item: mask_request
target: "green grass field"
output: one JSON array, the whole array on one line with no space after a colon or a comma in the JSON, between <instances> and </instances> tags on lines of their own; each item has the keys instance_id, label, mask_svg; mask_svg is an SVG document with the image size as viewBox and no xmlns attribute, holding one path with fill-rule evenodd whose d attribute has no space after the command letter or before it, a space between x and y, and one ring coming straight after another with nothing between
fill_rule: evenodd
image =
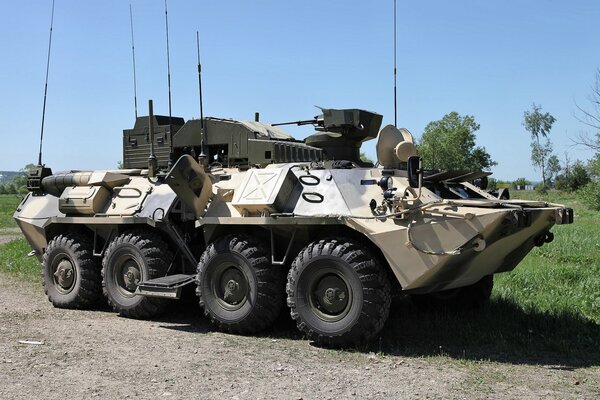
<instances>
[{"instance_id":1,"label":"green grass field","mask_svg":"<svg viewBox=\"0 0 600 400\"><path fill-rule=\"evenodd\" d=\"M534 193L527 193L528 197L566 204L575 209L574 224L554 227L555 239L552 243L536 249L518 266L514 273L502 274L497 275L497 289L495 293L503 299L513 299L526 308L552 313L575 311L580 315L600 324L600 212L589 210L572 196L561 194L551 194L541 197Z\"/></svg>"},{"instance_id":2,"label":"green grass field","mask_svg":"<svg viewBox=\"0 0 600 400\"><path fill-rule=\"evenodd\" d=\"M24 239L17 239L0 245L0 271L31 281L40 281L40 270L38 260L34 257L25 257L32 250ZM17 195L0 195L0 236L18 236L18 230L17 225L13 218L13 214L21 200L22 197Z\"/></svg>"},{"instance_id":3,"label":"green grass field","mask_svg":"<svg viewBox=\"0 0 600 400\"><path fill-rule=\"evenodd\" d=\"M21 200L21 196L15 195L0 195L0 230L8 228L16 228L17 226L12 216Z\"/></svg>"},{"instance_id":4,"label":"green grass field","mask_svg":"<svg viewBox=\"0 0 600 400\"><path fill-rule=\"evenodd\" d=\"M445 310L424 312L416 307L406 297L395 303L381 339L362 350L411 356L438 357L466 360L494 360L516 363L565 365L571 367L600 365L600 212L592 211L583 206L571 195L552 193L544 197L534 193L517 193L521 197L562 203L575 208L575 224L554 227L555 242L533 250L513 272L497 274L490 304L478 311L451 311ZM0 271L35 282L40 282L40 268L35 257L24 257L31 250L23 238L0 245ZM0 231L17 227L11 216L19 201L16 196L0 195Z\"/></svg>"}]
</instances>

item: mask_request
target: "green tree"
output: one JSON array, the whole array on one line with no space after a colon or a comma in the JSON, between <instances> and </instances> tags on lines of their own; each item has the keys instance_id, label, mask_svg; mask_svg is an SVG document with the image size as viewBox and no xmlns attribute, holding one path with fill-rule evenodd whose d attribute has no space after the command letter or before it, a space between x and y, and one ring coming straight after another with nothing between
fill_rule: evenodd
<instances>
[{"instance_id":1,"label":"green tree","mask_svg":"<svg viewBox=\"0 0 600 400\"><path fill-rule=\"evenodd\" d=\"M531 182L525 178L519 178L515 180L512 185L515 189L519 187L520 186L524 187L531 184Z\"/></svg>"},{"instance_id":2,"label":"green tree","mask_svg":"<svg viewBox=\"0 0 600 400\"><path fill-rule=\"evenodd\" d=\"M524 111L523 127L530 133L532 140L531 147L532 151L531 156L531 160L534 166L542 171L542 185L546 187L546 163L552 152L552 145L550 141L547 137L556 119L552 115L547 112L543 114L541 106L533 103L531 111ZM547 139L545 144L540 143L540 137Z\"/></svg>"},{"instance_id":3,"label":"green tree","mask_svg":"<svg viewBox=\"0 0 600 400\"><path fill-rule=\"evenodd\" d=\"M14 186L16 191L20 191L21 188L26 187L27 177L27 175L21 171L20 171L19 175L17 175L12 179L10 183Z\"/></svg>"},{"instance_id":4,"label":"green tree","mask_svg":"<svg viewBox=\"0 0 600 400\"><path fill-rule=\"evenodd\" d=\"M373 164L373 161L368 157L364 151L361 151L360 154L360 160L365 163L369 163Z\"/></svg>"},{"instance_id":5,"label":"green tree","mask_svg":"<svg viewBox=\"0 0 600 400\"><path fill-rule=\"evenodd\" d=\"M588 162L588 169L590 173L590 175L596 179L600 179L600 153L596 153L595 157Z\"/></svg>"},{"instance_id":6,"label":"green tree","mask_svg":"<svg viewBox=\"0 0 600 400\"><path fill-rule=\"evenodd\" d=\"M531 160L533 164L536 169L540 169L542 173L542 179L541 186L542 188L546 187L548 182L547 169L548 169L547 162L551 155L553 150L551 141L548 138L545 143L540 143L536 141L532 141L531 146Z\"/></svg>"},{"instance_id":7,"label":"green tree","mask_svg":"<svg viewBox=\"0 0 600 400\"><path fill-rule=\"evenodd\" d=\"M592 209L600 211L600 181L596 180L590 182L584 186L578 191L578 195L583 201L586 204Z\"/></svg>"},{"instance_id":8,"label":"green tree","mask_svg":"<svg viewBox=\"0 0 600 400\"><path fill-rule=\"evenodd\" d=\"M16 188L15 187L12 183L9 183L4 186L5 188L5 193L8 194L16 194L17 192Z\"/></svg>"},{"instance_id":9,"label":"green tree","mask_svg":"<svg viewBox=\"0 0 600 400\"><path fill-rule=\"evenodd\" d=\"M567 181L568 188L574 191L579 189L589 183L591 179L585 166L581 161L578 160L573 164L568 182Z\"/></svg>"},{"instance_id":10,"label":"green tree","mask_svg":"<svg viewBox=\"0 0 600 400\"><path fill-rule=\"evenodd\" d=\"M586 166L582 161L578 160L571 165L567 175L567 170L565 169L563 174L558 175L556 179L555 186L557 189L562 190L575 191L580 189L592 181L589 170L590 168L591 162Z\"/></svg>"},{"instance_id":11,"label":"green tree","mask_svg":"<svg viewBox=\"0 0 600 400\"><path fill-rule=\"evenodd\" d=\"M422 158L426 168L452 170L482 170L487 169L497 164L491 158L484 147L476 146L475 133L481 127L476 122L473 116L462 116L455 112L448 113L440 120L430 122L426 127L417 147L419 154Z\"/></svg>"},{"instance_id":12,"label":"green tree","mask_svg":"<svg viewBox=\"0 0 600 400\"><path fill-rule=\"evenodd\" d=\"M33 164L27 164L24 168L20 169L19 174L14 177L10 182L14 188L14 193L20 193L22 194L27 192L26 185L27 187L27 176L30 170L35 167Z\"/></svg>"},{"instance_id":13,"label":"green tree","mask_svg":"<svg viewBox=\"0 0 600 400\"><path fill-rule=\"evenodd\" d=\"M548 159L547 163L548 177L550 181L550 182L554 182L561 170L562 169L558 157L555 155L551 155Z\"/></svg>"}]
</instances>

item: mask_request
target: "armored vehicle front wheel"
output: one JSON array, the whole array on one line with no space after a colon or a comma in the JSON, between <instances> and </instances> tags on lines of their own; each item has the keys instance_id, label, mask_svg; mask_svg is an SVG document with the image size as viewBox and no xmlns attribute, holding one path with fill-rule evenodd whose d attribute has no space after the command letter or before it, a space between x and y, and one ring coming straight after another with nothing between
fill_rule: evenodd
<instances>
[{"instance_id":1,"label":"armored vehicle front wheel","mask_svg":"<svg viewBox=\"0 0 600 400\"><path fill-rule=\"evenodd\" d=\"M291 316L296 321L298 328L306 334L308 338L324 345L340 346L359 343L370 340L380 332L388 316L391 301L389 280L385 271L374 255L365 247L351 240L343 239L315 241L301 251L294 261L288 275L287 292L287 302L291 310Z\"/></svg>"},{"instance_id":2,"label":"armored vehicle front wheel","mask_svg":"<svg viewBox=\"0 0 600 400\"><path fill-rule=\"evenodd\" d=\"M459 288L419 295L412 295L411 298L416 305L422 308L477 308L482 306L489 301L493 287L493 275L487 275L477 282L471 285Z\"/></svg>"},{"instance_id":3,"label":"armored vehicle front wheel","mask_svg":"<svg viewBox=\"0 0 600 400\"><path fill-rule=\"evenodd\" d=\"M134 231L118 235L109 245L102 263L102 286L110 304L120 315L133 318L150 318L162 312L166 306L166 300L141 296L135 294L139 282L165 276L172 258L167 246L160 236L154 233L141 231Z\"/></svg>"},{"instance_id":4,"label":"armored vehicle front wheel","mask_svg":"<svg viewBox=\"0 0 600 400\"><path fill-rule=\"evenodd\" d=\"M49 300L55 307L64 308L84 308L92 306L98 302L102 297L101 280L99 263L93 256L91 241L85 235L64 234L55 237L48 244L42 260L43 272L43 285Z\"/></svg>"},{"instance_id":5,"label":"armored vehicle front wheel","mask_svg":"<svg viewBox=\"0 0 600 400\"><path fill-rule=\"evenodd\" d=\"M243 235L229 235L216 240L207 247L200 259L197 271L198 275L197 295L204 312L219 329L236 333L253 333L265 329L278 317L283 303L283 298L285 277L282 268L271 264L267 256L267 251L259 240Z\"/></svg>"}]
</instances>

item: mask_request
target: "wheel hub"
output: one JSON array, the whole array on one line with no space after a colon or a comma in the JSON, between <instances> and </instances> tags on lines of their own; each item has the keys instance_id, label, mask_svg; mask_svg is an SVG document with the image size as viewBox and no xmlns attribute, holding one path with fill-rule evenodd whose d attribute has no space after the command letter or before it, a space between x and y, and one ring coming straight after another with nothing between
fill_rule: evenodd
<instances>
[{"instance_id":1,"label":"wheel hub","mask_svg":"<svg viewBox=\"0 0 600 400\"><path fill-rule=\"evenodd\" d=\"M75 271L72 263L66 259L62 259L58 265L54 274L55 282L59 285L61 289L65 290L69 290L73 286L75 279Z\"/></svg>"},{"instance_id":2,"label":"wheel hub","mask_svg":"<svg viewBox=\"0 0 600 400\"><path fill-rule=\"evenodd\" d=\"M343 312L348 305L348 289L343 279L336 275L327 275L320 280L315 290L314 295L320 306L321 311L326 314L336 316Z\"/></svg>"},{"instance_id":3,"label":"wheel hub","mask_svg":"<svg viewBox=\"0 0 600 400\"><path fill-rule=\"evenodd\" d=\"M123 272L123 282L126 290L133 292L136 290L139 283L141 279L141 273L138 265L135 262L131 261L124 265Z\"/></svg>"},{"instance_id":4,"label":"wheel hub","mask_svg":"<svg viewBox=\"0 0 600 400\"><path fill-rule=\"evenodd\" d=\"M223 273L220 280L220 285L222 292L222 299L227 303L231 305L237 305L245 299L247 290L246 280L241 271L234 268L230 268Z\"/></svg>"}]
</instances>

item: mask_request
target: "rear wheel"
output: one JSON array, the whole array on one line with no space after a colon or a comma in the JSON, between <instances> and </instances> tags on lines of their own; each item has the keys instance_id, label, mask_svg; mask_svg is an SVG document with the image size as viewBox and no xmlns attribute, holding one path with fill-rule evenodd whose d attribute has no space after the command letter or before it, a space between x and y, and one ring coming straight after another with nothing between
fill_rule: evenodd
<instances>
[{"instance_id":1,"label":"rear wheel","mask_svg":"<svg viewBox=\"0 0 600 400\"><path fill-rule=\"evenodd\" d=\"M141 296L135 294L139 282L164 276L166 275L172 258L167 246L160 236L154 233L141 231L135 231L119 235L110 243L103 260L102 279L102 286L110 304L120 315L133 318L150 318L162 312L167 304L167 300Z\"/></svg>"},{"instance_id":2,"label":"rear wheel","mask_svg":"<svg viewBox=\"0 0 600 400\"><path fill-rule=\"evenodd\" d=\"M271 325L279 315L283 303L284 273L281 267L273 266L267 257L267 251L260 241L245 235L228 235L217 240L208 246L202 255L198 267L198 281L197 294L203 311L219 329L237 333L253 333L264 329Z\"/></svg>"},{"instance_id":3,"label":"rear wheel","mask_svg":"<svg viewBox=\"0 0 600 400\"><path fill-rule=\"evenodd\" d=\"M423 308L477 308L481 307L489 301L493 287L493 275L487 275L477 282L471 285L464 287L437 292L420 295L412 295L411 298L416 305Z\"/></svg>"},{"instance_id":4,"label":"rear wheel","mask_svg":"<svg viewBox=\"0 0 600 400\"><path fill-rule=\"evenodd\" d=\"M390 302L390 284L383 267L367 248L347 239L334 239L314 242L302 250L296 258L288 275L287 294L287 303L291 310L291 316L296 322L299 329L311 339L321 344L337 346L361 343L372 339L380 332L389 314Z\"/></svg>"},{"instance_id":5,"label":"rear wheel","mask_svg":"<svg viewBox=\"0 0 600 400\"><path fill-rule=\"evenodd\" d=\"M86 308L94 305L99 302L102 297L101 280L99 263L93 256L93 250L91 242L86 236L71 233L57 236L50 241L43 256L42 264L43 268L43 285L49 300L56 308Z\"/></svg>"}]
</instances>

